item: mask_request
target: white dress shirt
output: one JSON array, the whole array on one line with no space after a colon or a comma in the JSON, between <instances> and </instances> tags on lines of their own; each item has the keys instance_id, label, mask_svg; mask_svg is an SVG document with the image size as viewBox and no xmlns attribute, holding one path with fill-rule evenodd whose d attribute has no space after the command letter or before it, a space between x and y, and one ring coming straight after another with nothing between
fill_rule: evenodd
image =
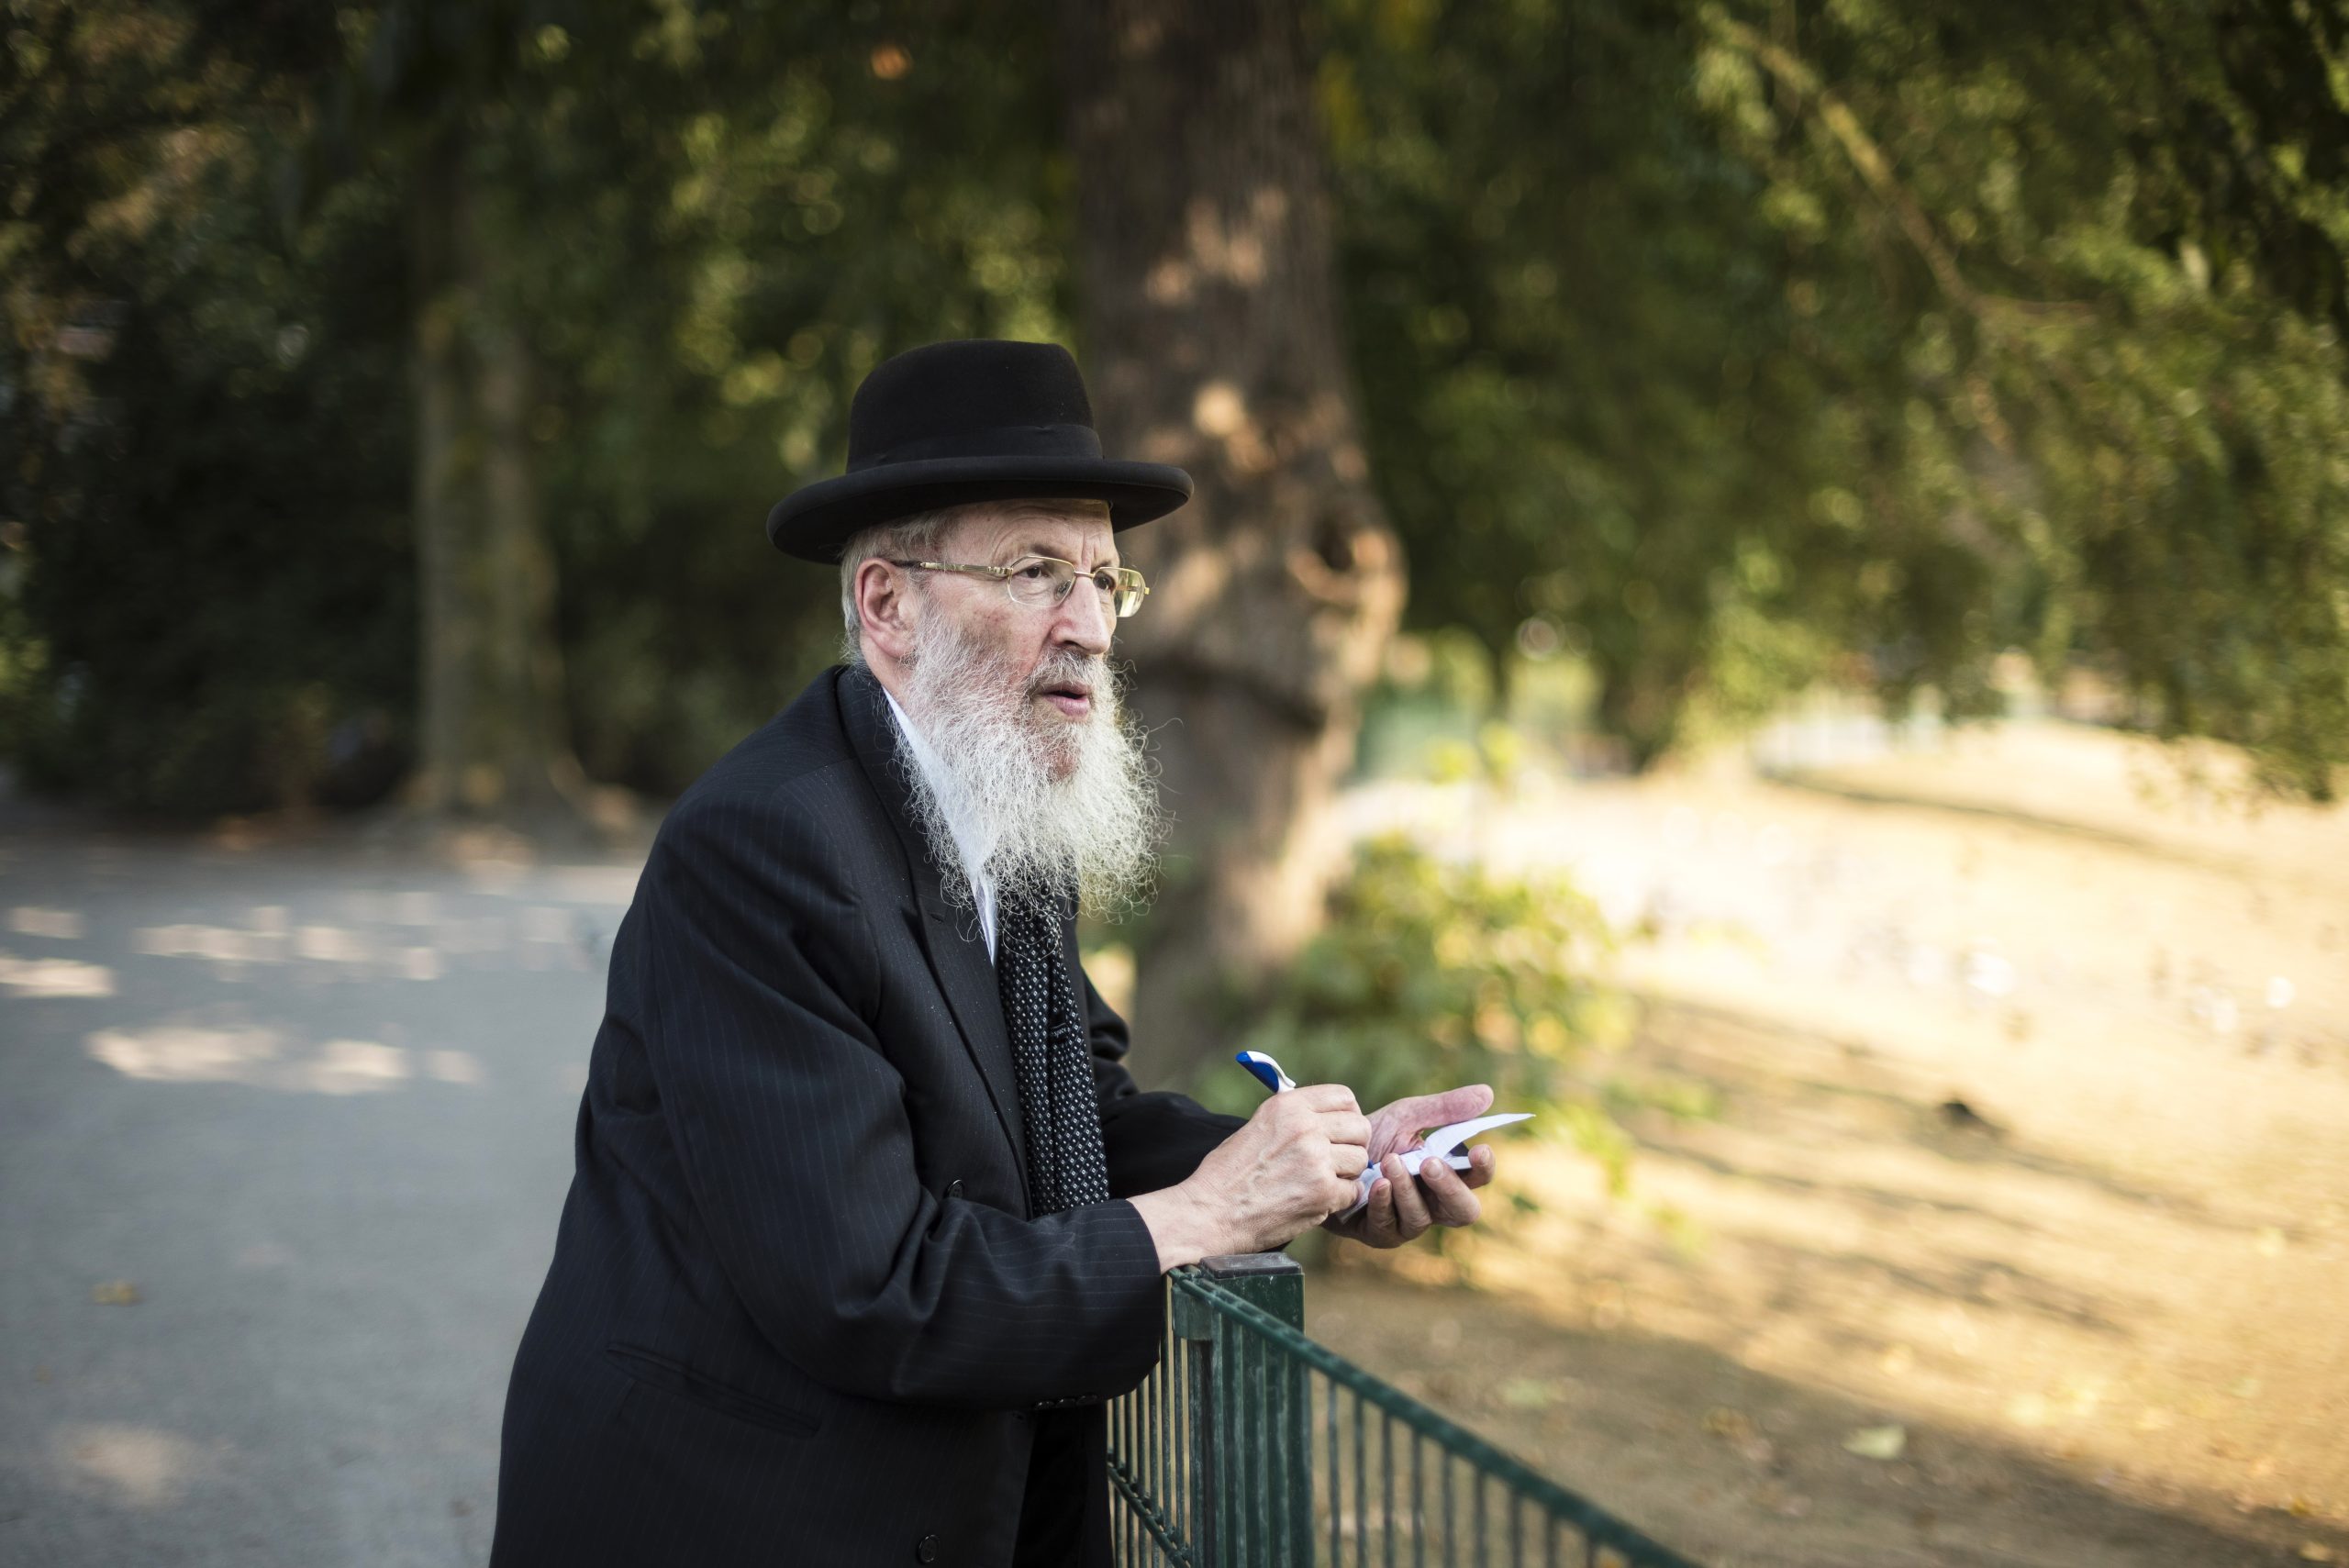
<instances>
[{"instance_id":1,"label":"white dress shirt","mask_svg":"<svg viewBox=\"0 0 2349 1568\"><path fill-rule=\"evenodd\" d=\"M964 866L969 869L970 883L984 940L992 961L996 944L996 904L994 885L983 868L993 845L981 840L977 828L952 809L957 797L946 789L942 764L920 735L896 697L883 687L892 711L924 776L935 795L949 806L949 827Z\"/></svg>"}]
</instances>

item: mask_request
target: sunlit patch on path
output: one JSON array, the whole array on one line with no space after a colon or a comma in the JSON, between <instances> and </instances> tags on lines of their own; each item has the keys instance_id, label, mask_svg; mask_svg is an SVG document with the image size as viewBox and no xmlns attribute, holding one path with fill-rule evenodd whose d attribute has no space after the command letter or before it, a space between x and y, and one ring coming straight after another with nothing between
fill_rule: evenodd
<instances>
[{"instance_id":1,"label":"sunlit patch on path","mask_svg":"<svg viewBox=\"0 0 2349 1568\"><path fill-rule=\"evenodd\" d=\"M84 933L84 922L80 913L69 910L20 906L10 910L9 929L18 934L69 940L81 939Z\"/></svg>"},{"instance_id":2,"label":"sunlit patch on path","mask_svg":"<svg viewBox=\"0 0 2349 1568\"><path fill-rule=\"evenodd\" d=\"M55 1461L79 1489L99 1492L116 1505L139 1508L161 1508L176 1503L212 1469L205 1445L156 1427L105 1423L70 1425L56 1431L51 1448Z\"/></svg>"},{"instance_id":3,"label":"sunlit patch on path","mask_svg":"<svg viewBox=\"0 0 2349 1568\"><path fill-rule=\"evenodd\" d=\"M116 995L114 971L104 965L62 959L28 959L0 951L0 985L22 996L99 998Z\"/></svg>"},{"instance_id":4,"label":"sunlit patch on path","mask_svg":"<svg viewBox=\"0 0 2349 1568\"><path fill-rule=\"evenodd\" d=\"M309 1048L292 1041L284 1030L260 1026L213 1027L166 1022L142 1029L100 1029L88 1033L83 1043L88 1055L130 1078L168 1083L232 1083L278 1090L342 1095L372 1093L397 1087L415 1077L417 1070L408 1049L375 1040L338 1037ZM423 1053L423 1072L434 1081L476 1086L484 1078L479 1059L464 1050L438 1049Z\"/></svg>"}]
</instances>

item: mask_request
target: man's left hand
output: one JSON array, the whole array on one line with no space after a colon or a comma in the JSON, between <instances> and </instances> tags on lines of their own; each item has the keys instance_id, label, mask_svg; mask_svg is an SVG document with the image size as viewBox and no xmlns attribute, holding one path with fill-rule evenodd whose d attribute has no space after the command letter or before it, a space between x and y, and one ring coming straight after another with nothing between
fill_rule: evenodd
<instances>
[{"instance_id":1,"label":"man's left hand","mask_svg":"<svg viewBox=\"0 0 2349 1568\"><path fill-rule=\"evenodd\" d=\"M1475 1084L1437 1094L1402 1098L1371 1114L1367 1154L1381 1173L1371 1188L1368 1204L1346 1217L1324 1219L1323 1229L1375 1248L1394 1248L1411 1241L1434 1224L1459 1227L1475 1222L1482 1207L1475 1190L1491 1183L1496 1162L1492 1148L1481 1144L1469 1151L1470 1170L1457 1173L1442 1160L1426 1160L1416 1180L1405 1170L1400 1152L1418 1145L1424 1131L1482 1115L1493 1102L1491 1087Z\"/></svg>"}]
</instances>

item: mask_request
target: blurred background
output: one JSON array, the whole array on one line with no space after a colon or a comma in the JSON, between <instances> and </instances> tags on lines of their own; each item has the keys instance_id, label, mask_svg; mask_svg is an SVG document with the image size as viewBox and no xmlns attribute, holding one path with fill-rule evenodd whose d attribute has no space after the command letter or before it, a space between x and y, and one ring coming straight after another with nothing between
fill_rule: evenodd
<instances>
[{"instance_id":1,"label":"blurred background","mask_svg":"<svg viewBox=\"0 0 2349 1568\"><path fill-rule=\"evenodd\" d=\"M1178 825L1152 912L1085 933L1090 973L1134 1020L1140 1075L1245 1111L1240 1044L1379 1098L1482 1080L1542 1132L1508 1143L1487 1226L1384 1256L1332 1248L1308 1289L1313 1333L1683 1550L1721 1564L2349 1562L2349 14L2328 0L1074 0L238 3L7 0L0 28L0 1562L476 1564L487 1557L505 1373L551 1246L609 941L665 803L836 657L838 582L765 544L765 507L841 466L849 395L882 357L946 336L1056 339L1079 354L1108 450L1188 467L1198 499L1121 543L1155 591L1119 638Z\"/></svg>"}]
</instances>

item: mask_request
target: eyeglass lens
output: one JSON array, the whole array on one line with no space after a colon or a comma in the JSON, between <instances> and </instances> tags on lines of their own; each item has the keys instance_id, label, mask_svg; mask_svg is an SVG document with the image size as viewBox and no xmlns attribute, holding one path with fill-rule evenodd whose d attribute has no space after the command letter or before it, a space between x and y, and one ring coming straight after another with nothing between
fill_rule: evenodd
<instances>
[{"instance_id":1,"label":"eyeglass lens","mask_svg":"<svg viewBox=\"0 0 2349 1568\"><path fill-rule=\"evenodd\" d=\"M1016 562L1007 582L1015 600L1031 606L1062 603L1079 575L1072 563L1033 557ZM1130 617L1139 606L1142 593L1111 568L1103 567L1088 574L1096 588L1108 601L1114 617Z\"/></svg>"}]
</instances>

